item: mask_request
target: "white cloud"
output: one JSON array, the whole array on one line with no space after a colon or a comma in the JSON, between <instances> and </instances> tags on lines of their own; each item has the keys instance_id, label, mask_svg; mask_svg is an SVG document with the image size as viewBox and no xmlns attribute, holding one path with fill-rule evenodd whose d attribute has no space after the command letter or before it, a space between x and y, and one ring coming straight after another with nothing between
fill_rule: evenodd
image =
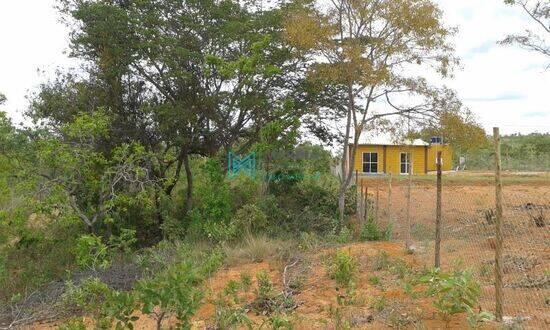
<instances>
[{"instance_id":1,"label":"white cloud","mask_svg":"<svg viewBox=\"0 0 550 330\"><path fill-rule=\"evenodd\" d=\"M544 71L546 59L536 54L512 47L504 47L496 44L497 40L501 40L508 34L517 33L532 25L530 21L520 9L504 5L503 0L437 0L444 13L444 17L448 24L458 27L459 31L455 38L457 55L461 57L463 69L456 72L454 79L444 82L456 90L466 106L474 111L488 132L495 126L501 126L502 133L523 132L550 132L550 71Z\"/></svg>"}]
</instances>

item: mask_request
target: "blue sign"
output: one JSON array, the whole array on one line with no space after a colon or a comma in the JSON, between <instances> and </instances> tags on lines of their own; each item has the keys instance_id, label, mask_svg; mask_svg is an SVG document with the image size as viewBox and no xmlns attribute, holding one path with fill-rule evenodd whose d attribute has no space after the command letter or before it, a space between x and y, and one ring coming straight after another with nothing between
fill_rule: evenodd
<instances>
[{"instance_id":1,"label":"blue sign","mask_svg":"<svg viewBox=\"0 0 550 330\"><path fill-rule=\"evenodd\" d=\"M240 157L232 152L230 151L228 154L228 174L229 178L233 178L241 173L245 174L252 178L255 178L256 172L256 156L255 152L253 152L244 157Z\"/></svg>"}]
</instances>

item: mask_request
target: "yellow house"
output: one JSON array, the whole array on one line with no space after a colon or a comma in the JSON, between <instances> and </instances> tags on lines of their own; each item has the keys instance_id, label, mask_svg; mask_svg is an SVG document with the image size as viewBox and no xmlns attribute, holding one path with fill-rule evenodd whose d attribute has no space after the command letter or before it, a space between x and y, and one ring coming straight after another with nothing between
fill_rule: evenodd
<instances>
[{"instance_id":1,"label":"yellow house","mask_svg":"<svg viewBox=\"0 0 550 330\"><path fill-rule=\"evenodd\" d=\"M452 149L450 145L442 143L442 139L438 137L433 137L430 143L417 139L411 141L407 140L400 143L396 142L377 140L369 140L361 141L356 151L353 169L361 174L407 174L410 167L413 174L425 174L436 169L436 157L438 151L442 151L442 170L447 171L452 169Z\"/></svg>"}]
</instances>

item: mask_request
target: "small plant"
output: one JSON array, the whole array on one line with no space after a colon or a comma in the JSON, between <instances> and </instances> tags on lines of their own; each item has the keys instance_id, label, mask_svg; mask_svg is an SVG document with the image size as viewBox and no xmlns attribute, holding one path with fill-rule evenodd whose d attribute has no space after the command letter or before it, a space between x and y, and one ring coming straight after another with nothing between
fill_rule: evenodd
<instances>
[{"instance_id":1,"label":"small plant","mask_svg":"<svg viewBox=\"0 0 550 330\"><path fill-rule=\"evenodd\" d=\"M75 306L79 309L89 314L97 316L101 314L103 304L108 298L110 296L111 290L107 285L97 278L90 278L85 280L78 286L76 286L70 282L66 284L66 289L63 298L65 306Z\"/></svg>"},{"instance_id":2,"label":"small plant","mask_svg":"<svg viewBox=\"0 0 550 330\"><path fill-rule=\"evenodd\" d=\"M338 284L342 286L347 287L351 285L354 279L357 268L357 262L355 258L342 250L339 250L334 257L329 266L328 272L330 277L335 280Z\"/></svg>"},{"instance_id":3,"label":"small plant","mask_svg":"<svg viewBox=\"0 0 550 330\"><path fill-rule=\"evenodd\" d=\"M372 265L373 270L376 271L386 270L389 269L391 263L390 258L387 252L385 251L379 251L377 255L374 258Z\"/></svg>"},{"instance_id":4,"label":"small plant","mask_svg":"<svg viewBox=\"0 0 550 330\"><path fill-rule=\"evenodd\" d=\"M122 228L118 236L114 236L114 235L109 238L109 247L114 250L117 250L122 252L127 253L132 251L137 242L136 234L136 230Z\"/></svg>"},{"instance_id":5,"label":"small plant","mask_svg":"<svg viewBox=\"0 0 550 330\"><path fill-rule=\"evenodd\" d=\"M371 308L372 308L377 312L381 312L385 308L387 304L386 299L384 296L380 296L374 298L371 303Z\"/></svg>"},{"instance_id":6,"label":"small plant","mask_svg":"<svg viewBox=\"0 0 550 330\"><path fill-rule=\"evenodd\" d=\"M59 326L58 330L86 330L86 326L83 321L82 318L71 318Z\"/></svg>"},{"instance_id":7,"label":"small plant","mask_svg":"<svg viewBox=\"0 0 550 330\"><path fill-rule=\"evenodd\" d=\"M419 282L429 285L427 293L436 298L433 303L434 307L447 318L453 314L466 312L474 310L477 306L481 291L481 287L475 280L470 272L457 270L452 273L445 273L436 268L432 270L427 274L419 279Z\"/></svg>"},{"instance_id":8,"label":"small plant","mask_svg":"<svg viewBox=\"0 0 550 330\"><path fill-rule=\"evenodd\" d=\"M275 330L291 330L293 329L292 322L285 316L284 315L276 314L277 315L272 315L268 320L269 324L270 324L272 329Z\"/></svg>"},{"instance_id":9,"label":"small plant","mask_svg":"<svg viewBox=\"0 0 550 330\"><path fill-rule=\"evenodd\" d=\"M82 268L88 268L94 270L98 268L105 269L109 267L111 263L108 247L102 242L101 238L93 235L83 235L77 239L75 255L76 253L76 264Z\"/></svg>"},{"instance_id":10,"label":"small plant","mask_svg":"<svg viewBox=\"0 0 550 330\"><path fill-rule=\"evenodd\" d=\"M391 237L391 225L382 230L378 226L373 217L369 217L367 221L363 226L360 233L359 237L361 241L374 241L389 240Z\"/></svg>"},{"instance_id":11,"label":"small plant","mask_svg":"<svg viewBox=\"0 0 550 330\"><path fill-rule=\"evenodd\" d=\"M255 292L256 296L254 300L250 305L252 309L263 314L270 314L275 312L279 313L294 309L297 306L293 299L292 295L286 295L283 293L275 293L274 286L266 271L261 271L256 275L258 286Z\"/></svg>"},{"instance_id":12,"label":"small plant","mask_svg":"<svg viewBox=\"0 0 550 330\"><path fill-rule=\"evenodd\" d=\"M169 269L165 272L154 278L138 282L136 290L140 301L143 305L142 312L152 316L156 319L157 329L160 330L164 319L167 314L175 314L179 322L179 326L185 328L189 328L190 324L190 319L200 305L203 295L197 286L201 282L202 278L197 270L191 262L185 262Z\"/></svg>"},{"instance_id":13,"label":"small plant","mask_svg":"<svg viewBox=\"0 0 550 330\"><path fill-rule=\"evenodd\" d=\"M353 241L353 234L351 230L346 226L343 226L338 234L335 238L337 243L342 244L344 244L349 243Z\"/></svg>"},{"instance_id":14,"label":"small plant","mask_svg":"<svg viewBox=\"0 0 550 330\"><path fill-rule=\"evenodd\" d=\"M380 278L376 276L369 276L368 280L371 285L379 285L380 283Z\"/></svg>"},{"instance_id":15,"label":"small plant","mask_svg":"<svg viewBox=\"0 0 550 330\"><path fill-rule=\"evenodd\" d=\"M471 328L475 329L478 327L479 323L486 321L491 321L495 318L493 314L489 312L485 311L482 311L478 313L475 312L471 309L469 309L467 314L467 318L468 323Z\"/></svg>"}]
</instances>

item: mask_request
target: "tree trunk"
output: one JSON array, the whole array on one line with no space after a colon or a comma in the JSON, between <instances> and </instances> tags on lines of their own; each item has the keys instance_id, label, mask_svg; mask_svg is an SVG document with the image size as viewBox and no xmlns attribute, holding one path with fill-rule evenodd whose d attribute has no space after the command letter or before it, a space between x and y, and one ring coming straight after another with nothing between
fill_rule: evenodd
<instances>
[{"instance_id":1,"label":"tree trunk","mask_svg":"<svg viewBox=\"0 0 550 330\"><path fill-rule=\"evenodd\" d=\"M185 152L183 156L183 162L185 170L186 175L187 187L186 191L185 208L185 214L189 214L188 213L191 209L192 205L193 183L193 179L190 165L189 161L189 157L187 152Z\"/></svg>"},{"instance_id":2,"label":"tree trunk","mask_svg":"<svg viewBox=\"0 0 550 330\"><path fill-rule=\"evenodd\" d=\"M348 88L348 109L345 138L343 151L342 168L342 177L341 188L339 194L339 220L340 226L344 223L345 200L345 195L347 190L349 186L351 174L350 165L349 140L350 136L351 128L352 111L354 111L354 106L352 84Z\"/></svg>"}]
</instances>

